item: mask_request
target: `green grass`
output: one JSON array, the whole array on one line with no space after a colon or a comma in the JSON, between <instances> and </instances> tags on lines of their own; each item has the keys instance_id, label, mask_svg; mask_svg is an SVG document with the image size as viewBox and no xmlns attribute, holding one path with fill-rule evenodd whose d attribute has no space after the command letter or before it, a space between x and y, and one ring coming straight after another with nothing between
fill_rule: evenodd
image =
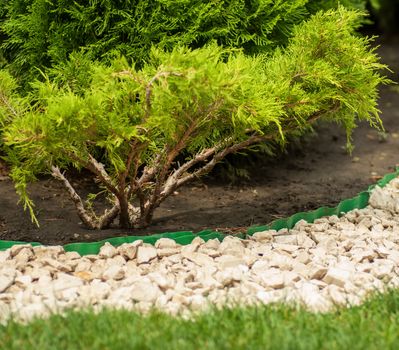
<instances>
[{"instance_id":1,"label":"green grass","mask_svg":"<svg viewBox=\"0 0 399 350\"><path fill-rule=\"evenodd\" d=\"M300 310L282 306L270 306L217 310L197 316L194 320L186 320L155 312L145 316L125 311L115 311L109 310L96 315L91 312L69 312L65 317L54 316L46 320L37 319L26 325L22 325L12 321L0 328L0 349L36 350L57 349L185 349L325 349L399 349L399 291L390 291L384 294L376 295L362 306L339 310L326 314L315 314Z\"/></svg>"}]
</instances>

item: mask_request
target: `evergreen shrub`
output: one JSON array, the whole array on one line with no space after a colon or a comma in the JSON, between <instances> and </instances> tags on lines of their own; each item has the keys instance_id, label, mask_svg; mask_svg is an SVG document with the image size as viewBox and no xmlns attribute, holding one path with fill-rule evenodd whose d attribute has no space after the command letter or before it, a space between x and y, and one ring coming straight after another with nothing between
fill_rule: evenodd
<instances>
[{"instance_id":1,"label":"evergreen shrub","mask_svg":"<svg viewBox=\"0 0 399 350\"><path fill-rule=\"evenodd\" d=\"M29 90L29 83L40 76L38 69L43 70L66 61L72 52L83 50L91 58L106 61L112 60L116 54L122 54L138 67L142 66L147 59L153 45L169 50L178 45L183 45L198 49L213 40L228 48L243 48L247 54L271 52L276 46L284 46L291 35L293 27L308 18L310 14L322 9L335 8L340 3L350 8L364 9L364 0L292 0L288 1L276 0L211 0L130 0L120 1L98 0L61 0L57 1L41 0L0 0L0 55L13 75L23 82L24 88Z\"/></svg>"},{"instance_id":2,"label":"evergreen shrub","mask_svg":"<svg viewBox=\"0 0 399 350\"><path fill-rule=\"evenodd\" d=\"M43 82L36 82L30 95L32 107L27 111L19 113L5 129L5 143L10 148L9 160L12 164L12 176L22 200L34 219L34 208L27 191L27 184L35 179L36 175L48 171L63 183L76 206L80 219L91 229L109 227L118 216L120 228L149 226L155 209L180 186L207 173L229 154L270 142L277 142L283 146L289 134L303 134L319 120L334 121L343 125L347 132L349 143L351 133L358 120L368 120L372 126L381 127L376 104L378 85L386 80L380 75L382 66L370 46L370 40L354 33L360 14L340 7L335 11L319 12L293 29L292 36L286 48L278 48L271 54L247 55L241 50L223 48L215 43L196 49L178 45L171 50L153 49L145 63L136 67L123 58L115 59L109 63L93 62L87 72L87 86L83 89L74 88L69 79L47 79ZM72 167L89 170L108 195L109 209L99 215L79 195L64 171ZM59 66L58 76L62 76L62 69L72 69L81 60L77 54L69 67Z\"/></svg>"}]
</instances>

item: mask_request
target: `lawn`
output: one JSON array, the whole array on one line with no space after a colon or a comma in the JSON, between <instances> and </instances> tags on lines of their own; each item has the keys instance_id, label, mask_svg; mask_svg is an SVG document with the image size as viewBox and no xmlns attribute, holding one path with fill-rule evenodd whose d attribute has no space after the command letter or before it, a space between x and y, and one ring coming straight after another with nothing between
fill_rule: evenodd
<instances>
[{"instance_id":1,"label":"lawn","mask_svg":"<svg viewBox=\"0 0 399 350\"><path fill-rule=\"evenodd\" d=\"M107 310L96 315L90 311L70 312L63 316L57 315L45 320L37 319L26 325L22 325L12 321L0 327L0 349L41 349L175 349L307 349L399 349L399 291L392 290L384 294L377 294L360 306L344 309L325 314L316 314L285 306L269 306L215 310L198 316L190 320L172 317L165 314L154 312L144 316L126 311Z\"/></svg>"}]
</instances>

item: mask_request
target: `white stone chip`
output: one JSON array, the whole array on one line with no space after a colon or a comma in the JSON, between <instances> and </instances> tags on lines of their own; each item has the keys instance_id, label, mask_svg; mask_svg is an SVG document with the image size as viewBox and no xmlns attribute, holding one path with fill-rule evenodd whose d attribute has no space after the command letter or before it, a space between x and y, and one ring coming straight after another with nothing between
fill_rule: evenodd
<instances>
[{"instance_id":1,"label":"white stone chip","mask_svg":"<svg viewBox=\"0 0 399 350\"><path fill-rule=\"evenodd\" d=\"M134 301L141 302L149 302L154 303L157 299L161 294L160 288L149 281L141 280L143 281L138 281L132 285L131 296L131 297Z\"/></svg>"},{"instance_id":2,"label":"white stone chip","mask_svg":"<svg viewBox=\"0 0 399 350\"><path fill-rule=\"evenodd\" d=\"M138 246L137 257L137 263L140 264L147 263L156 258L157 256L157 251L154 247L150 246L140 246L139 248Z\"/></svg>"},{"instance_id":3,"label":"white stone chip","mask_svg":"<svg viewBox=\"0 0 399 350\"><path fill-rule=\"evenodd\" d=\"M263 232L258 232L254 233L251 237L252 239L258 242L266 243L271 242L274 240L273 235L270 231L261 231Z\"/></svg>"},{"instance_id":4,"label":"white stone chip","mask_svg":"<svg viewBox=\"0 0 399 350\"><path fill-rule=\"evenodd\" d=\"M132 260L136 258L136 256L138 248L137 244L123 243L123 244L117 247L116 249L118 254L128 260Z\"/></svg>"},{"instance_id":5,"label":"white stone chip","mask_svg":"<svg viewBox=\"0 0 399 350\"><path fill-rule=\"evenodd\" d=\"M174 248L178 247L178 245L175 240L168 238L161 238L155 242L155 248L160 249L170 248Z\"/></svg>"},{"instance_id":6,"label":"white stone chip","mask_svg":"<svg viewBox=\"0 0 399 350\"><path fill-rule=\"evenodd\" d=\"M100 248L99 256L102 258L111 258L115 256L118 253L116 248L108 242L104 242L106 243Z\"/></svg>"},{"instance_id":7,"label":"white stone chip","mask_svg":"<svg viewBox=\"0 0 399 350\"><path fill-rule=\"evenodd\" d=\"M351 271L346 270L338 268L329 268L323 279L324 282L328 284L334 284L340 287L344 287L344 286L346 282L350 281L352 275Z\"/></svg>"},{"instance_id":8,"label":"white stone chip","mask_svg":"<svg viewBox=\"0 0 399 350\"><path fill-rule=\"evenodd\" d=\"M120 266L116 265L112 265L106 269L102 275L103 280L120 280L124 278L125 277L125 273L124 269Z\"/></svg>"}]
</instances>

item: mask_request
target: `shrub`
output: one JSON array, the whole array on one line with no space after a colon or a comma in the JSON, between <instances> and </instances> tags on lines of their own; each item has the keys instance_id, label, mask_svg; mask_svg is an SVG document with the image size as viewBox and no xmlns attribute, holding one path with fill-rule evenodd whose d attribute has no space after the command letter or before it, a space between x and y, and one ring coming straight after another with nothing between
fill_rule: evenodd
<instances>
[{"instance_id":1,"label":"shrub","mask_svg":"<svg viewBox=\"0 0 399 350\"><path fill-rule=\"evenodd\" d=\"M114 58L116 52L134 61L138 68L147 60L152 45L157 44L167 50L171 50L175 45L185 45L191 48L198 48L212 41L229 48L244 48L247 53L269 52L279 45L285 45L292 32L292 27L309 17L309 13L338 6L339 0L295 0L287 1L265 0L254 1L234 0L207 1L199 0L155 0L151 1L143 0L114 1L102 0L77 0L73 1L23 0L14 1L0 0L0 15L3 19L0 28L0 56L4 56L13 75L23 81L25 88L29 88L28 83L39 76L38 68L42 70L56 64L66 61L70 53L83 49L93 58L107 61ZM364 0L341 0L347 7L360 7Z\"/></svg>"},{"instance_id":2,"label":"shrub","mask_svg":"<svg viewBox=\"0 0 399 350\"><path fill-rule=\"evenodd\" d=\"M287 135L303 133L319 120L330 120L343 124L349 136L358 119L365 119L378 128L380 124L376 106L377 85L385 80L379 73L382 66L369 46L369 40L355 35L353 27L360 17L358 13L340 8L336 11L321 12L294 29L292 38L285 49L278 49L270 56L249 57L239 50L224 49L214 44L193 50L186 47L176 47L172 51L152 50L148 63L138 70L124 59L113 60L112 64L92 63L88 88L78 93L70 89L68 83L38 82L32 95L36 102L28 112L19 115L5 131L5 141L12 148L9 158L13 165L11 174L22 199L33 215L33 208L26 189L27 183L47 169L64 184L76 206L80 218L90 229L108 227L118 215L120 227L142 227L150 224L155 208L180 186L211 171L216 164L229 154L271 141L284 145ZM83 201L62 171L72 166L88 169L109 195L110 208L98 217Z\"/></svg>"}]
</instances>

